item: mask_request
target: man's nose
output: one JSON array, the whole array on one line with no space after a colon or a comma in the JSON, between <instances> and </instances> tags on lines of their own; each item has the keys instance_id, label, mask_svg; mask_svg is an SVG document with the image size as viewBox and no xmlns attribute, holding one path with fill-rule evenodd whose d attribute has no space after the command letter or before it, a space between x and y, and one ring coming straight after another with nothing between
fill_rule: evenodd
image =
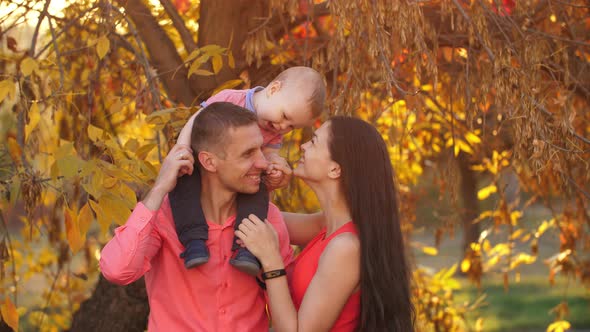
<instances>
[{"instance_id":1,"label":"man's nose","mask_svg":"<svg viewBox=\"0 0 590 332\"><path fill-rule=\"evenodd\" d=\"M268 167L269 163L266 159L262 153L261 152L259 156L256 160L255 163L255 167L259 169L265 169Z\"/></svg>"}]
</instances>

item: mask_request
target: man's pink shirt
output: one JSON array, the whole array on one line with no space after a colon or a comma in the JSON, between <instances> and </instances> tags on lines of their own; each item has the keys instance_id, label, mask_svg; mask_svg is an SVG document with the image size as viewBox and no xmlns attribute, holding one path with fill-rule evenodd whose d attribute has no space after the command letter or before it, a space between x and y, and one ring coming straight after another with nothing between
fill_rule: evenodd
<instances>
[{"instance_id":1,"label":"man's pink shirt","mask_svg":"<svg viewBox=\"0 0 590 332\"><path fill-rule=\"evenodd\" d=\"M124 226L118 227L112 240L103 248L99 264L103 275L111 282L123 285L129 284L145 275L145 281L149 299L150 311L148 326L148 331L268 331L268 319L265 308L266 304L265 294L253 277L239 271L229 264L234 233L234 216L220 224L208 222L209 236L207 243L210 253L210 260L200 267L187 270L179 256L184 249L177 236L167 196L158 211L151 211L139 202ZM293 251L289 244L289 236L280 212L276 206L269 204L268 220L275 228L278 234L281 254L286 265L290 264L293 258Z\"/></svg>"}]
</instances>

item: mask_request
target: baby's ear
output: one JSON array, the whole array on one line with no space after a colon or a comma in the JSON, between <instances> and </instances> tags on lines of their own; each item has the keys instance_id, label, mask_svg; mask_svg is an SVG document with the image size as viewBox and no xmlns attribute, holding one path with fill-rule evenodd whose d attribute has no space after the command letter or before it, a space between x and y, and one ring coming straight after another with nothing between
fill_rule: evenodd
<instances>
[{"instance_id":1,"label":"baby's ear","mask_svg":"<svg viewBox=\"0 0 590 332\"><path fill-rule=\"evenodd\" d=\"M269 97L276 93L280 91L282 87L282 82L280 81L273 81L268 85L266 89L267 91L267 96Z\"/></svg>"}]
</instances>

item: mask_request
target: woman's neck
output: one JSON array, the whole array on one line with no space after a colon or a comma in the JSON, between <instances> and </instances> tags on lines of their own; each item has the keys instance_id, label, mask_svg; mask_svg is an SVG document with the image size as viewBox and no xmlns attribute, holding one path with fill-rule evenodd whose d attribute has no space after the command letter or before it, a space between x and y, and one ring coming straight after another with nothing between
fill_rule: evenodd
<instances>
[{"instance_id":1,"label":"woman's neck","mask_svg":"<svg viewBox=\"0 0 590 332\"><path fill-rule=\"evenodd\" d=\"M325 216L326 235L328 236L344 225L352 220L352 216L344 195L339 189L337 185L333 186L326 186L322 188L316 188L315 192L317 196Z\"/></svg>"}]
</instances>

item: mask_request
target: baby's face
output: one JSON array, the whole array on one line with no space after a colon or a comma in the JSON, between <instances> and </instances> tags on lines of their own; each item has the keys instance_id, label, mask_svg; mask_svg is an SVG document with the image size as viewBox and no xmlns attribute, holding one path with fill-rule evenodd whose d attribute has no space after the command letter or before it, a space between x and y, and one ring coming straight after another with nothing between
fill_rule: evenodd
<instances>
[{"instance_id":1,"label":"baby's face","mask_svg":"<svg viewBox=\"0 0 590 332\"><path fill-rule=\"evenodd\" d=\"M294 92L290 94L286 91L280 91L270 96L267 103L265 104L266 110L259 113L259 124L264 128L280 134L285 134L296 128L300 128L312 125L314 118L312 115L310 104L308 101L309 96L304 96L300 93Z\"/></svg>"}]
</instances>

